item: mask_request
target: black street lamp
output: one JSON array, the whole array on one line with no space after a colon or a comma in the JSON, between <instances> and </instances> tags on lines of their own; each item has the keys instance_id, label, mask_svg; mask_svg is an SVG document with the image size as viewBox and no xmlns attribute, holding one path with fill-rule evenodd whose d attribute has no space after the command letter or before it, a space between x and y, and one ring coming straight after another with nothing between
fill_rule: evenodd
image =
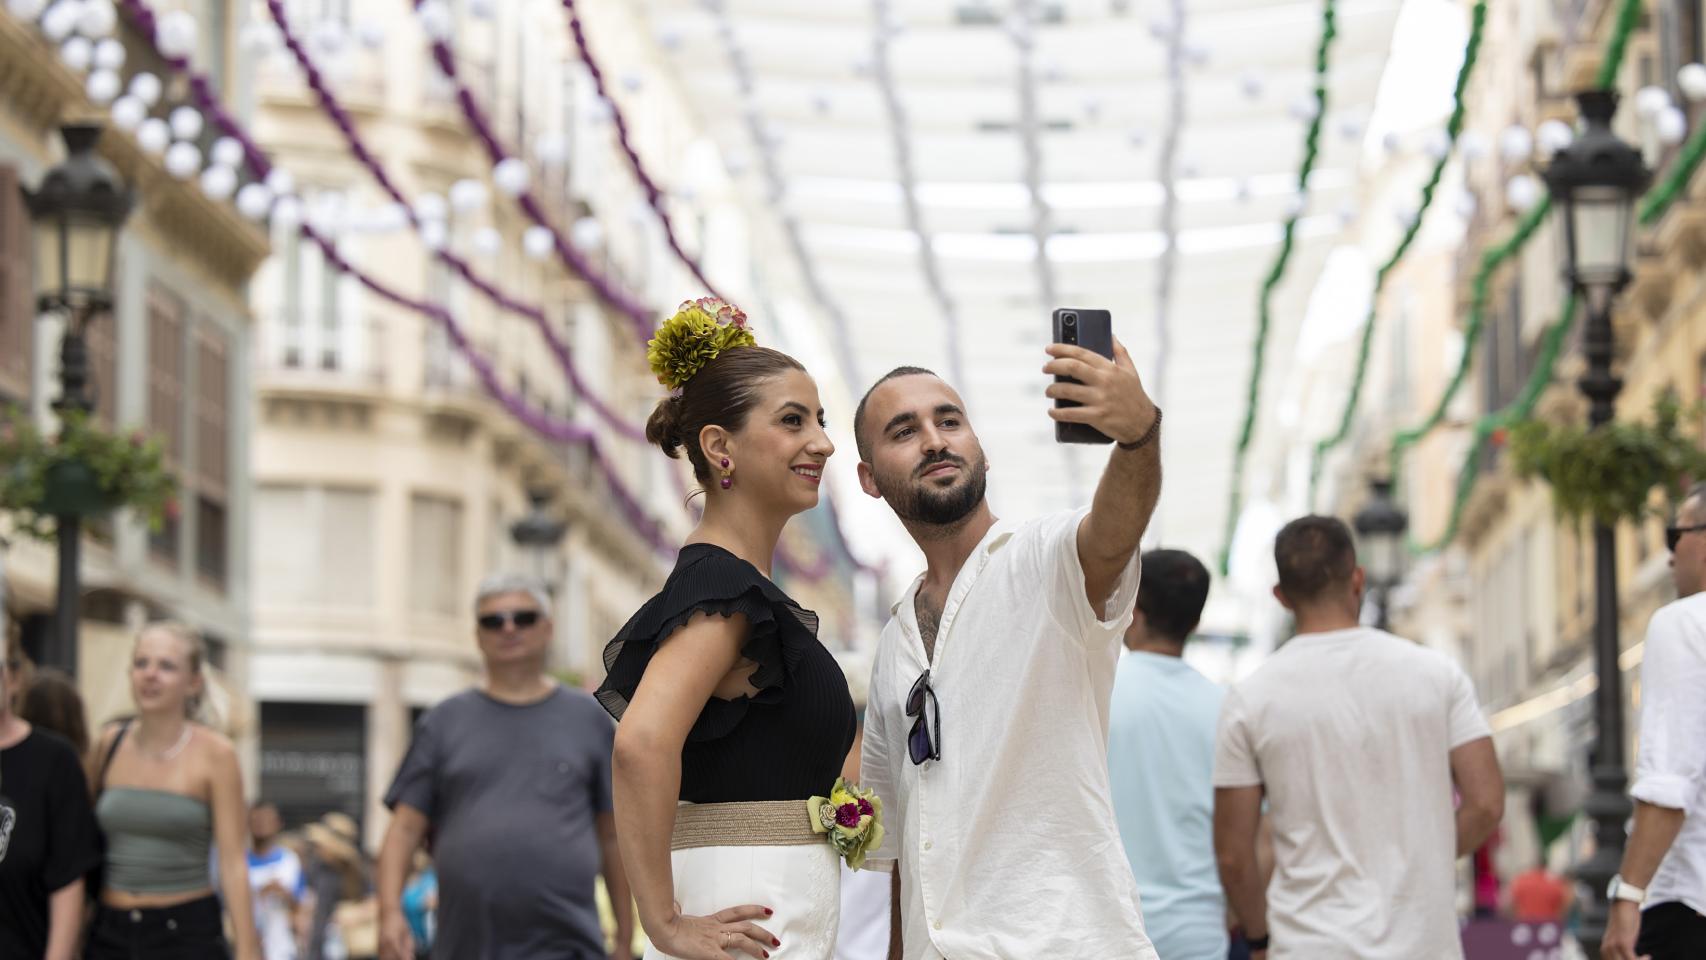
<instances>
[{"instance_id":1,"label":"black street lamp","mask_svg":"<svg viewBox=\"0 0 1706 960\"><path fill-rule=\"evenodd\" d=\"M38 311L64 314L65 328L61 344L60 395L52 404L61 415L86 413L92 409L89 363L85 334L88 323L111 309L113 275L118 233L133 204L132 194L112 166L94 152L103 129L97 123L70 124L61 129L68 156L45 174L37 191L23 193L35 228ZM54 632L43 659L75 676L78 656L80 515L68 511L55 517L59 564Z\"/></svg>"},{"instance_id":2,"label":"black street lamp","mask_svg":"<svg viewBox=\"0 0 1706 960\"><path fill-rule=\"evenodd\" d=\"M530 507L528 513L509 527L512 541L524 552L529 568L527 572L545 584L548 590L554 594L563 576L561 561L561 545L567 532L568 524L554 515L548 508L552 498L548 492L535 489L528 492Z\"/></svg>"},{"instance_id":3,"label":"black street lamp","mask_svg":"<svg viewBox=\"0 0 1706 960\"><path fill-rule=\"evenodd\" d=\"M1375 595L1377 617L1376 627L1383 630L1388 629L1390 592L1401 579L1405 535L1408 525L1408 516L1392 499L1393 482L1385 477L1370 480L1371 498L1352 518L1353 527L1358 536L1364 566Z\"/></svg>"},{"instance_id":4,"label":"black street lamp","mask_svg":"<svg viewBox=\"0 0 1706 960\"><path fill-rule=\"evenodd\" d=\"M1652 178L1638 151L1615 135L1610 126L1619 99L1614 91L1590 91L1577 94L1582 130L1573 143L1556 155L1544 175L1558 209L1565 240L1565 277L1588 305L1583 344L1588 369L1577 385L1590 402L1589 425L1592 430L1611 422L1622 381L1612 371L1614 340L1611 305L1632 276L1634 204ZM1608 914L1608 884L1620 868L1625 842L1624 825L1632 810L1627 791L1622 677L1619 665L1619 615L1614 527L1595 521L1595 658L1598 681L1596 693L1597 738L1590 759L1593 788L1584 806L1595 825L1595 853L1577 871L1588 888L1578 937L1589 956L1598 956Z\"/></svg>"}]
</instances>

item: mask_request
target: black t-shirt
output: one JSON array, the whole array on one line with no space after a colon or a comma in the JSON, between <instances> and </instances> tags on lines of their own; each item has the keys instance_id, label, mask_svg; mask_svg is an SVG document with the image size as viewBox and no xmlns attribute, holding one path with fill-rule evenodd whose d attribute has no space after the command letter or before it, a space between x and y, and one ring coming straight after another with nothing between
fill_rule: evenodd
<instances>
[{"instance_id":1,"label":"black t-shirt","mask_svg":"<svg viewBox=\"0 0 1706 960\"><path fill-rule=\"evenodd\" d=\"M47 948L49 896L89 873L100 859L96 827L83 771L74 748L58 735L34 729L23 741L0 752L0 957L41 957Z\"/></svg>"},{"instance_id":2,"label":"black t-shirt","mask_svg":"<svg viewBox=\"0 0 1706 960\"><path fill-rule=\"evenodd\" d=\"M856 733L856 715L844 674L832 654L817 639L818 617L797 604L748 562L714 544L690 544L680 551L676 565L661 591L639 610L608 645L603 656L608 674L596 697L620 721L657 646L700 611L722 615L745 614L750 630L741 655L758 666L749 681L757 695L726 700L713 697L701 712L684 745L679 799L696 803L795 800L828 794L838 776Z\"/></svg>"}]
</instances>

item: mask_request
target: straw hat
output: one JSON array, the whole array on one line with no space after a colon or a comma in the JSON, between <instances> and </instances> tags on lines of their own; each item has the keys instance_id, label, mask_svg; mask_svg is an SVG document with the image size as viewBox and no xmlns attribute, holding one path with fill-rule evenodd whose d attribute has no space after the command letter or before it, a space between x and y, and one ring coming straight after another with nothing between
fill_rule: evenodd
<instances>
[{"instance_id":1,"label":"straw hat","mask_svg":"<svg viewBox=\"0 0 1706 960\"><path fill-rule=\"evenodd\" d=\"M326 814L320 821L307 824L302 833L324 858L330 861L340 861L358 864L361 858L358 841L358 831L354 820L345 814L335 812Z\"/></svg>"}]
</instances>

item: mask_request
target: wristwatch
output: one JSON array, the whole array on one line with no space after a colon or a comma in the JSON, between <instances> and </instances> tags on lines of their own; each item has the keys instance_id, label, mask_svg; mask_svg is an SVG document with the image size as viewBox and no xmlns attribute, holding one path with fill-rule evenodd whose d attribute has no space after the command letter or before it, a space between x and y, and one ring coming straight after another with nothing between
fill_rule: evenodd
<instances>
[{"instance_id":1,"label":"wristwatch","mask_svg":"<svg viewBox=\"0 0 1706 960\"><path fill-rule=\"evenodd\" d=\"M1632 885L1623 880L1619 874L1611 879L1606 892L1607 900L1623 900L1638 904L1644 903L1647 897L1646 890Z\"/></svg>"}]
</instances>

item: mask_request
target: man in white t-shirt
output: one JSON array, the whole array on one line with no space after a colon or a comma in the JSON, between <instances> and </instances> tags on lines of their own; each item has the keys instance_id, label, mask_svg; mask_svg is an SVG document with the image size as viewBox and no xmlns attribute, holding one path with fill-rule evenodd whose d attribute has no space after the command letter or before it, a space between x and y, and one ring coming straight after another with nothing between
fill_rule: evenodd
<instances>
[{"instance_id":1,"label":"man in white t-shirt","mask_svg":"<svg viewBox=\"0 0 1706 960\"><path fill-rule=\"evenodd\" d=\"M248 856L248 872L264 960L293 960L297 957L296 914L306 891L305 877L300 860L295 853L277 842L282 830L282 821L277 806L262 800L251 808L249 819L252 843Z\"/></svg>"},{"instance_id":2,"label":"man in white t-shirt","mask_svg":"<svg viewBox=\"0 0 1706 960\"><path fill-rule=\"evenodd\" d=\"M1277 599L1294 615L1298 633L1226 696L1216 737L1214 833L1222 883L1258 960L1446 960L1463 957L1455 904L1455 860L1481 846L1503 817L1503 782L1490 734L1467 675L1447 657L1379 630L1358 626L1365 583L1349 530L1340 520L1310 515L1286 525L1276 537ZM1255 844L1265 796L1274 842L1275 872L1266 892L1258 878ZM1453 809L1454 787L1462 802Z\"/></svg>"},{"instance_id":3,"label":"man in white t-shirt","mask_svg":"<svg viewBox=\"0 0 1706 960\"><path fill-rule=\"evenodd\" d=\"M1116 344L1114 361L1073 346L1053 345L1044 372L1080 381L1050 385L1048 395L1083 405L1049 411L1057 421L1088 423L1116 441L1088 511L1066 511L1026 523L998 522L984 498L987 461L958 394L937 376L918 368L900 368L871 388L855 416L862 487L889 503L926 556L927 568L897 605L877 647L869 695L861 776L883 799L887 831L872 865L894 871L891 960L1035 960L1058 957L1155 960L1111 804L1106 757L1110 696L1122 634L1130 616L1138 578L1137 547L1160 492L1159 411L1146 395L1129 356Z\"/></svg>"},{"instance_id":4,"label":"man in white t-shirt","mask_svg":"<svg viewBox=\"0 0 1706 960\"><path fill-rule=\"evenodd\" d=\"M1605 960L1684 960L1706 956L1706 591L1706 483L1691 488L1666 536L1672 553L1672 574L1679 599L1656 612L1649 623L1641 677L1641 711L1636 778L1630 792L1635 801L1634 826L1628 838L1620 871L1608 891L1612 906L1601 950Z\"/></svg>"}]
</instances>

